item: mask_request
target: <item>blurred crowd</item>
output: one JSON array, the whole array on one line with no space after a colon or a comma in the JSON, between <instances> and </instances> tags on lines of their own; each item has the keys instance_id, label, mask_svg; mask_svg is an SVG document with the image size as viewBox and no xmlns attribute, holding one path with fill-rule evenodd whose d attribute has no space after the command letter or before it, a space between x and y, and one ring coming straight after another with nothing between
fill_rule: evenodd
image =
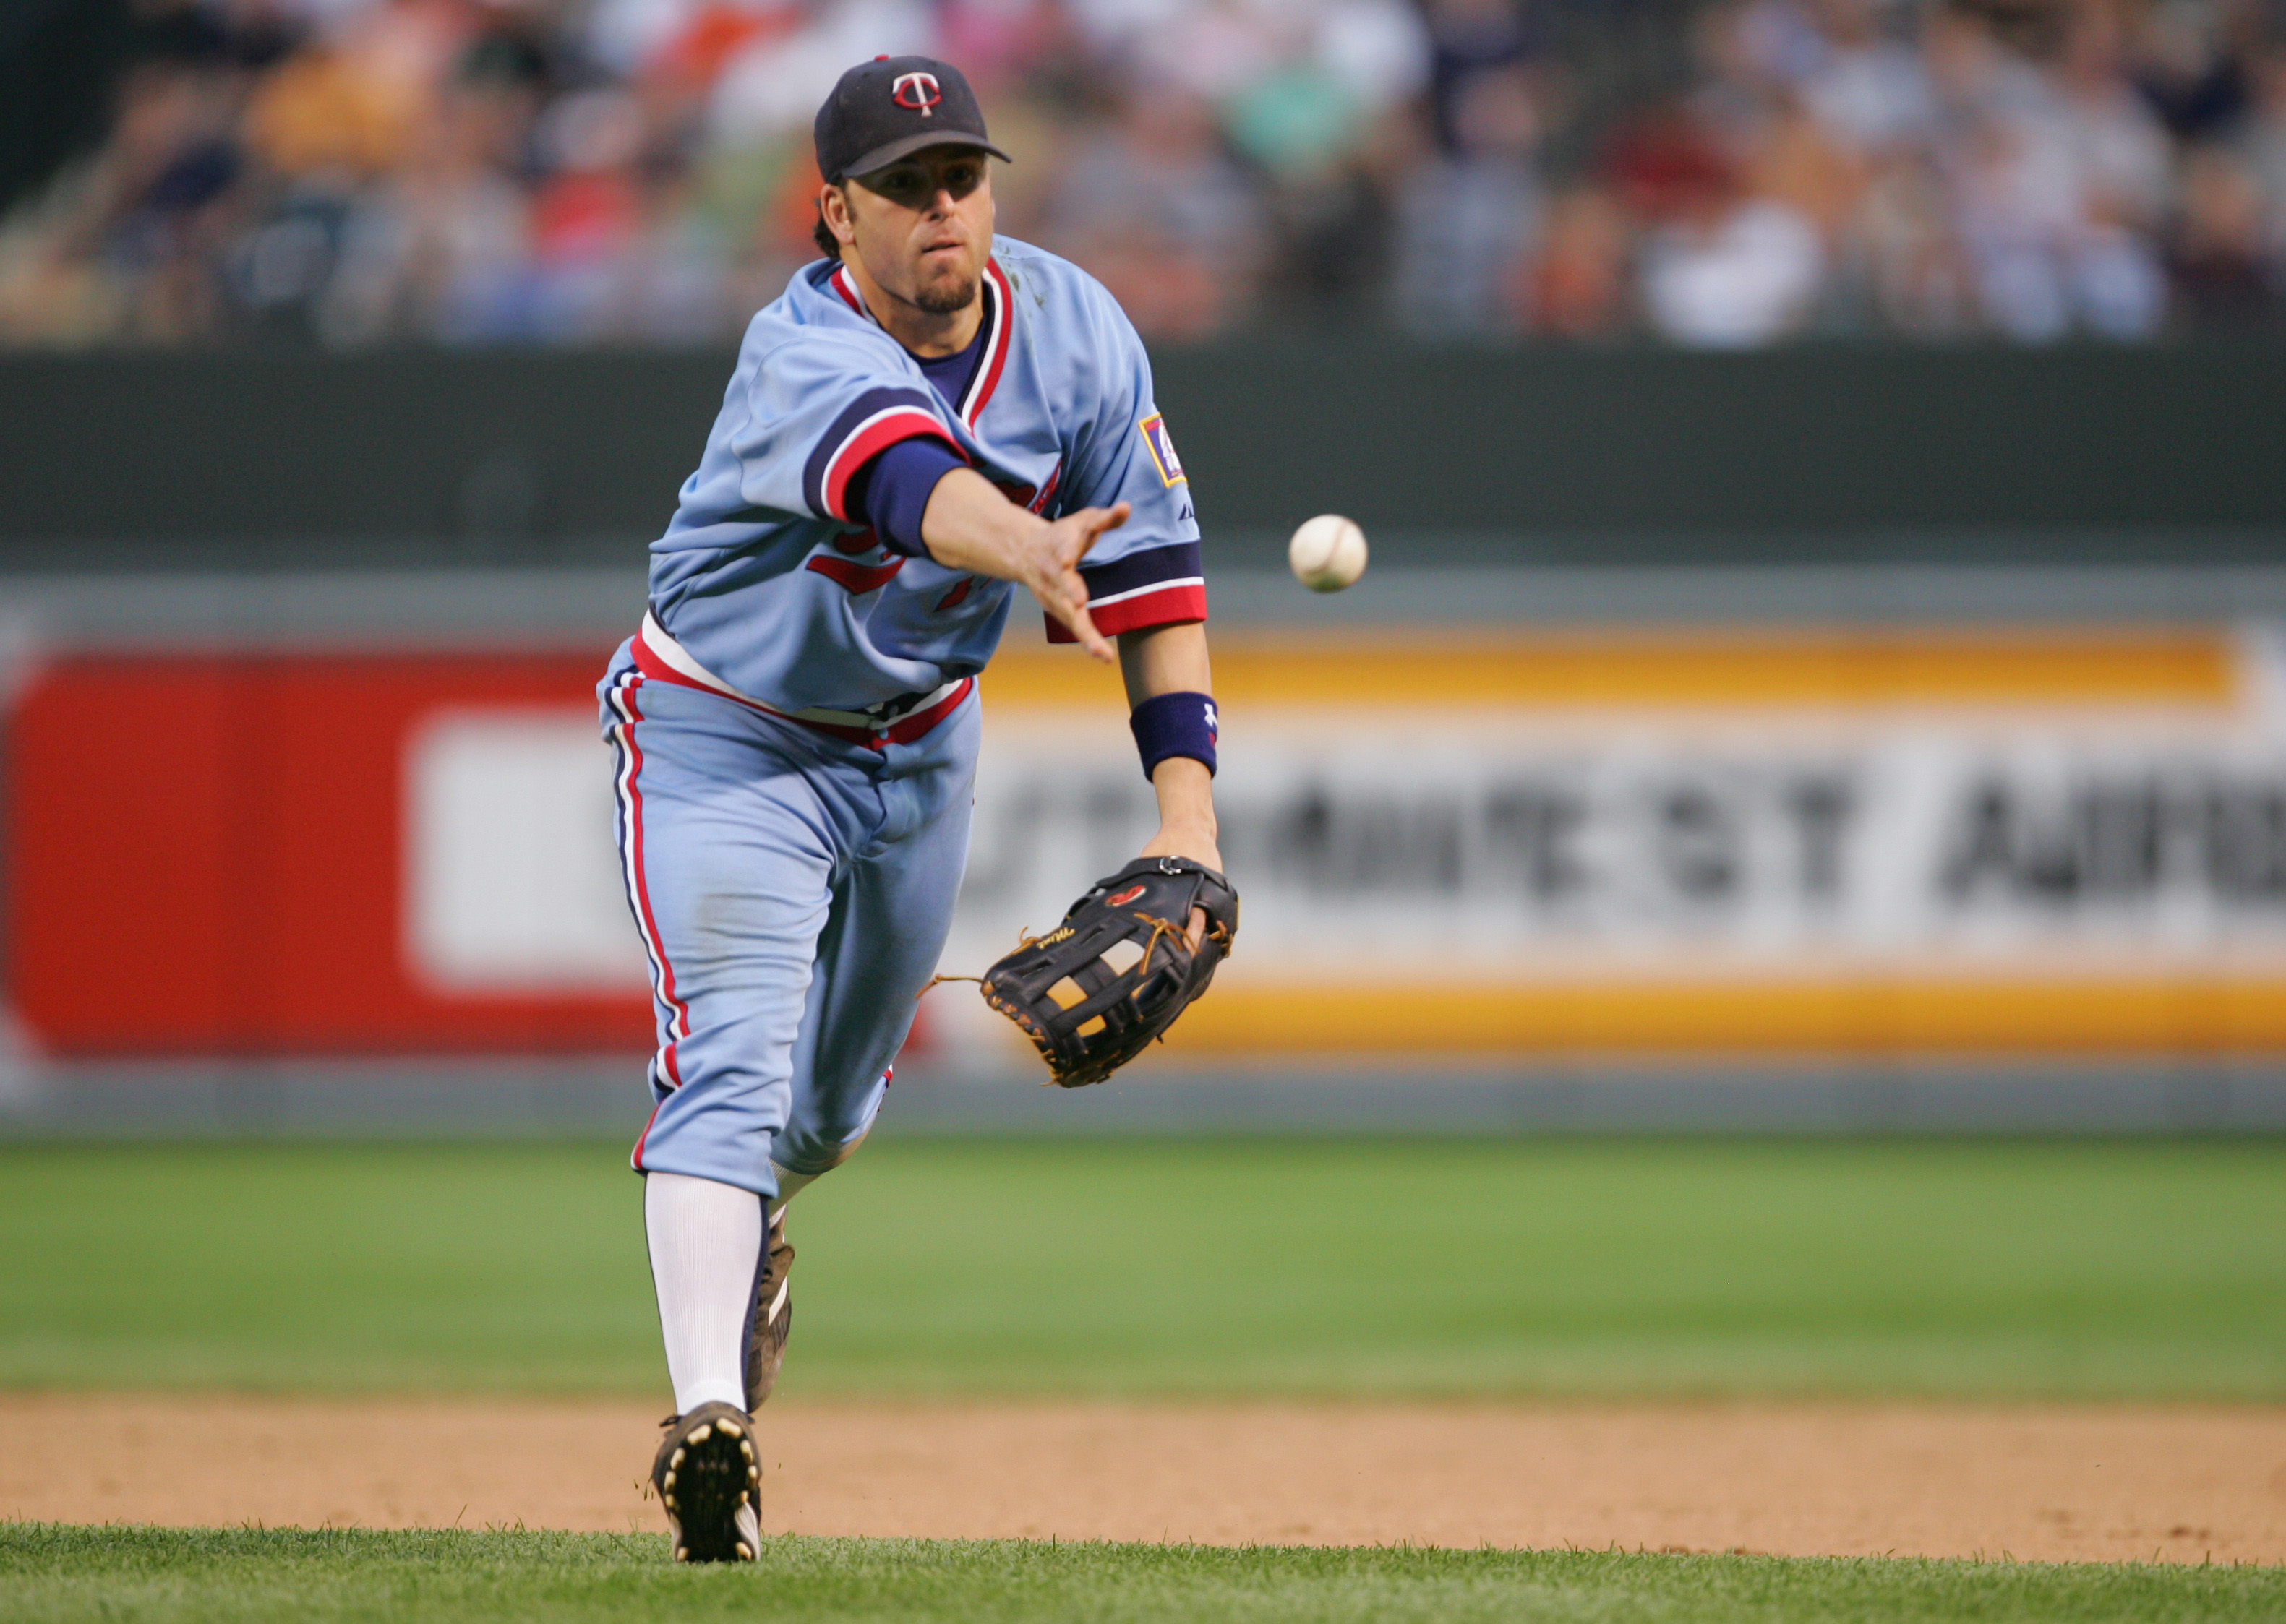
<instances>
[{"instance_id":1,"label":"blurred crowd","mask_svg":"<svg viewBox=\"0 0 2286 1624\"><path fill-rule=\"evenodd\" d=\"M1001 229L1076 258L1109 284L1148 336L1176 341L1260 326L1380 326L1426 335L1631 337L1734 348L1813 334L2127 340L2277 322L2286 290L2286 33L2277 0L140 0L108 137L12 204L0 223L0 343L711 343L730 339L813 251L812 114L841 70L876 53L930 52L964 67L1014 161L997 174Z\"/></svg>"}]
</instances>

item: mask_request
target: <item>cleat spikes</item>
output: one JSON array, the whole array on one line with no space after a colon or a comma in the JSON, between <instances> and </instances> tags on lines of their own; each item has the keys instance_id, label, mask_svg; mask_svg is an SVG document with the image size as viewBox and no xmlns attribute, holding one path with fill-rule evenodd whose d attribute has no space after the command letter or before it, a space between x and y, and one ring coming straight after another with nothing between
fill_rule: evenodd
<instances>
[{"instance_id":1,"label":"cleat spikes","mask_svg":"<svg viewBox=\"0 0 2286 1624\"><path fill-rule=\"evenodd\" d=\"M672 1549L678 1562L698 1564L756 1560L760 1547L760 1464L749 1417L732 1404L710 1401L672 1423L652 1465L652 1483L668 1518Z\"/></svg>"}]
</instances>

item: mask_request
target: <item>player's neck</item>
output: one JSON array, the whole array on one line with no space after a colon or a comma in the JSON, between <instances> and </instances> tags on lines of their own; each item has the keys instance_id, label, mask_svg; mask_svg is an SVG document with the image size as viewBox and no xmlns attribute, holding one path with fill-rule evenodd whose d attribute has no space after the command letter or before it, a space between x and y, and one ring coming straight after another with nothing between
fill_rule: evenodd
<instances>
[{"instance_id":1,"label":"player's neck","mask_svg":"<svg viewBox=\"0 0 2286 1624\"><path fill-rule=\"evenodd\" d=\"M981 329L984 304L981 294L960 310L946 313L931 312L884 289L870 274L858 256L846 254L842 263L872 318L909 352L926 360L958 354L969 347Z\"/></svg>"}]
</instances>

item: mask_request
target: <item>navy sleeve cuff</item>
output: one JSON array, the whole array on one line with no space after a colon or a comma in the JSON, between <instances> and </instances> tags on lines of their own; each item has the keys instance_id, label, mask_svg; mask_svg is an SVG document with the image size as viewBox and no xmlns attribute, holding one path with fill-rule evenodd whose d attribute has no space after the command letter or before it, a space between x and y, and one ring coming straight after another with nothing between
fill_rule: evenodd
<instances>
[{"instance_id":1,"label":"navy sleeve cuff","mask_svg":"<svg viewBox=\"0 0 2286 1624\"><path fill-rule=\"evenodd\" d=\"M923 516L936 483L950 471L966 466L960 456L934 436L915 435L896 441L870 459L850 481L847 510L854 515L861 514L884 545L895 553L914 558L927 555L921 534Z\"/></svg>"}]
</instances>

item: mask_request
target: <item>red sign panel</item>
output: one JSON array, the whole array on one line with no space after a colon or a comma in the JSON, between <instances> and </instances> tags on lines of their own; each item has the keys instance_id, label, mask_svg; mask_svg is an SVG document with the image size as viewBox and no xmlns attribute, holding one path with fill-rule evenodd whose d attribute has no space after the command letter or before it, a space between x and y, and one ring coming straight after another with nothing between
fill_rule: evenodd
<instances>
[{"instance_id":1,"label":"red sign panel","mask_svg":"<svg viewBox=\"0 0 2286 1624\"><path fill-rule=\"evenodd\" d=\"M568 723L591 710L600 659L586 655L496 656L74 656L43 666L14 705L7 736L5 836L7 986L17 1014L45 1050L62 1056L632 1051L648 1047L652 1017L642 986L508 992L453 989L417 972L406 951L406 763L411 741L434 718L457 710L537 708ZM605 783L609 766L599 741L594 772Z\"/></svg>"}]
</instances>

